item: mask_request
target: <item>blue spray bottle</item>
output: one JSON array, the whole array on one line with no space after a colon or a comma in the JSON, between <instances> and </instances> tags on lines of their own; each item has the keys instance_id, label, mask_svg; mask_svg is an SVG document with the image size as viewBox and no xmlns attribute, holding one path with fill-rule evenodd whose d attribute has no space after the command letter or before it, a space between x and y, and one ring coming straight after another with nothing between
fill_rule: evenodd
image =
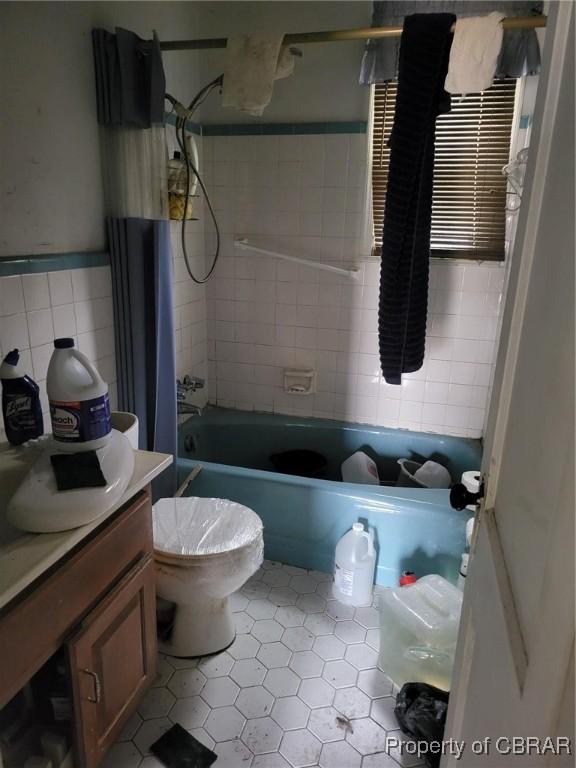
<instances>
[{"instance_id":1,"label":"blue spray bottle","mask_svg":"<svg viewBox=\"0 0 576 768\"><path fill-rule=\"evenodd\" d=\"M2 409L7 440L14 445L19 445L31 439L40 437L44 433L42 411L40 401L38 385L18 368L19 354L18 349L14 349L6 355L0 367L0 379L2 383Z\"/></svg>"}]
</instances>

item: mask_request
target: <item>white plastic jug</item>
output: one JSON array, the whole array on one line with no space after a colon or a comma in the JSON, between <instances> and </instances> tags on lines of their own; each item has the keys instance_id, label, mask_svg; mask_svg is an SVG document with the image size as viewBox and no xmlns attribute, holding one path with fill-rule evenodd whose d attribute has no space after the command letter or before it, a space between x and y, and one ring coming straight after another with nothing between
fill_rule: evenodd
<instances>
[{"instance_id":1,"label":"white plastic jug","mask_svg":"<svg viewBox=\"0 0 576 768\"><path fill-rule=\"evenodd\" d=\"M69 337L54 340L54 349L48 369L46 385L49 402L53 436L59 451L68 452L76 452L101 448L109 441L112 430L108 394L108 387L95 368L82 353L74 349L74 340Z\"/></svg>"},{"instance_id":2,"label":"white plastic jug","mask_svg":"<svg viewBox=\"0 0 576 768\"><path fill-rule=\"evenodd\" d=\"M336 547L333 592L333 596L342 603L356 607L368 605L372 603L373 588L376 559L373 531L366 531L362 523L358 522L353 524L352 529L341 538Z\"/></svg>"},{"instance_id":3,"label":"white plastic jug","mask_svg":"<svg viewBox=\"0 0 576 768\"><path fill-rule=\"evenodd\" d=\"M342 478L343 482L370 484L379 485L379 477L377 467L374 461L365 453L361 451L357 451L342 463L341 468Z\"/></svg>"}]
</instances>

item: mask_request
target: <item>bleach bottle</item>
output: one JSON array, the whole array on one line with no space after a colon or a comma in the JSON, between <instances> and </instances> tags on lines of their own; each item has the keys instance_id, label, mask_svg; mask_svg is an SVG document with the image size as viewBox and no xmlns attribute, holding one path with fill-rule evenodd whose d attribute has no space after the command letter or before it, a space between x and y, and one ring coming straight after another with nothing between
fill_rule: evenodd
<instances>
[{"instance_id":1,"label":"bleach bottle","mask_svg":"<svg viewBox=\"0 0 576 768\"><path fill-rule=\"evenodd\" d=\"M7 440L13 445L20 445L28 440L40 437L43 433L43 419L38 385L18 367L19 357L19 349L14 349L6 355L0 367L0 378L2 382L2 409Z\"/></svg>"},{"instance_id":2,"label":"bleach bottle","mask_svg":"<svg viewBox=\"0 0 576 768\"><path fill-rule=\"evenodd\" d=\"M333 596L342 603L357 607L371 605L372 601L376 557L373 530L366 531L362 523L358 522L353 524L352 529L341 538L336 547L333 592Z\"/></svg>"},{"instance_id":3,"label":"bleach bottle","mask_svg":"<svg viewBox=\"0 0 576 768\"><path fill-rule=\"evenodd\" d=\"M54 349L48 369L46 383L49 402L53 436L59 451L68 452L77 452L102 448L110 439L112 429L107 385L94 367L85 356L74 348L74 340L70 338L61 338L54 341Z\"/></svg>"}]
</instances>

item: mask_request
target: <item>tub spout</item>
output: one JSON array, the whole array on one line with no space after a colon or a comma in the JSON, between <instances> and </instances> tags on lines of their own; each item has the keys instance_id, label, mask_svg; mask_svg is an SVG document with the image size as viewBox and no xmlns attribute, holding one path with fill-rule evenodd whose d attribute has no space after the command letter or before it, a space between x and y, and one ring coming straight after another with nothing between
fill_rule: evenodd
<instances>
[{"instance_id":1,"label":"tub spout","mask_svg":"<svg viewBox=\"0 0 576 768\"><path fill-rule=\"evenodd\" d=\"M177 415L186 415L201 416L201 409L197 406L181 400L177 400Z\"/></svg>"}]
</instances>

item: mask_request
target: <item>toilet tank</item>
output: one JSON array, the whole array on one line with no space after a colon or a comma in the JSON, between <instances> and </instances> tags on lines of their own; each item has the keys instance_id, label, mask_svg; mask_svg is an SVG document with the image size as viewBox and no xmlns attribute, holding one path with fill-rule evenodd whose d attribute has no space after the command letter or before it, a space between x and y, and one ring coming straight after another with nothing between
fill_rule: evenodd
<instances>
[{"instance_id":1,"label":"toilet tank","mask_svg":"<svg viewBox=\"0 0 576 768\"><path fill-rule=\"evenodd\" d=\"M408 682L424 682L449 691L462 602L462 593L445 579L437 575L428 575L409 586L386 589L380 595L381 640L380 665L399 687Z\"/></svg>"}]
</instances>

